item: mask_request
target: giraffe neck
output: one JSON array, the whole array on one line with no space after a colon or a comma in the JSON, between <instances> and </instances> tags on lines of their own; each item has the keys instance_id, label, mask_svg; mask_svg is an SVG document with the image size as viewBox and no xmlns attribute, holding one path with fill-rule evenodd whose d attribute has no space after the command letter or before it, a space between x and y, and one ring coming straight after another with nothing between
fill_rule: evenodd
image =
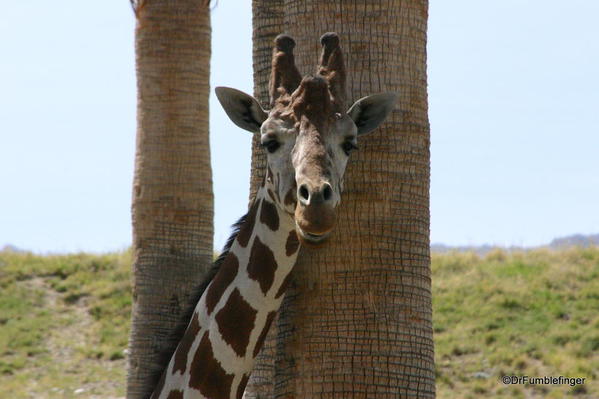
<instances>
[{"instance_id":1,"label":"giraffe neck","mask_svg":"<svg viewBox=\"0 0 599 399\"><path fill-rule=\"evenodd\" d=\"M241 398L251 372L255 358L261 348L268 330L280 305L293 267L296 261L299 243L293 218L276 199L268 179L258 192L248 214L218 272L199 300L190 323L152 397L156 399L194 398L231 399Z\"/></svg>"}]
</instances>

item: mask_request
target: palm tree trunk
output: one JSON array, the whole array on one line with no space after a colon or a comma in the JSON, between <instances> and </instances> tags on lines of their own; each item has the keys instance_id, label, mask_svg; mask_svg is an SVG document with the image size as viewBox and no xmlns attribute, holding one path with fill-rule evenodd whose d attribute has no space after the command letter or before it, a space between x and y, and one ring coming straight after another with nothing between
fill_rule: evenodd
<instances>
[{"instance_id":1,"label":"palm tree trunk","mask_svg":"<svg viewBox=\"0 0 599 399\"><path fill-rule=\"evenodd\" d=\"M346 185L335 231L329 242L320 249L303 248L295 268L293 283L280 310L275 341L266 343L273 353L263 359L268 365L257 364L256 369L274 367L270 397L319 398L430 398L435 396L429 242L429 209L430 143L427 99L426 42L428 0L389 0L358 2L329 2L313 0L283 0L284 31L296 39L296 63L302 73L315 73L315 60L319 51L319 36L328 31L338 31L346 55L349 104L363 96L384 91L396 91L400 96L396 109L381 128L360 140L359 149L352 157L345 178ZM252 183L263 165L260 157L253 155ZM255 51L254 66L258 69L269 55ZM257 95L265 92L266 79L255 79ZM261 25L254 14L255 29Z\"/></svg>"},{"instance_id":2,"label":"palm tree trunk","mask_svg":"<svg viewBox=\"0 0 599 399\"><path fill-rule=\"evenodd\" d=\"M280 33L284 31L284 21L283 0L252 0L254 80L254 96L265 109L269 108L268 82L271 70L272 51L274 38ZM263 347L256 360L254 369L246 387L245 399L272 398L274 393L276 343L277 329L275 319L269 331ZM265 176L266 155L260 145L259 135L254 135L252 142L252 167L250 187L250 199L254 197Z\"/></svg>"},{"instance_id":3,"label":"palm tree trunk","mask_svg":"<svg viewBox=\"0 0 599 399\"><path fill-rule=\"evenodd\" d=\"M252 0L253 43L254 81L254 96L261 104L264 109L269 109L269 103L268 82L270 78L273 43L274 38L280 33L285 32L284 23L283 0ZM252 166L250 188L250 200L254 197L257 190L264 179L266 168L266 156L259 145L259 139L258 135L254 135L252 143Z\"/></svg>"},{"instance_id":4,"label":"palm tree trunk","mask_svg":"<svg viewBox=\"0 0 599 399\"><path fill-rule=\"evenodd\" d=\"M208 127L209 66L211 33L208 3L204 0L144 0L137 3L136 54L138 93L138 124L132 206L134 263L133 268L133 306L127 398L147 398L152 391L155 377L162 369L160 355L164 348L176 344L168 340L186 304L192 287L198 282L211 262L213 246L213 204Z\"/></svg>"}]
</instances>

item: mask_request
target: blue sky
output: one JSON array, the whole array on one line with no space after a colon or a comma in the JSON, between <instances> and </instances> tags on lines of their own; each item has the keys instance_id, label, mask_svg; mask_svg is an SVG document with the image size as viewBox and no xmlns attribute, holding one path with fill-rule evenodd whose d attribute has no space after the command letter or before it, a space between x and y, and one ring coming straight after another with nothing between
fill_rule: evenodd
<instances>
[{"instance_id":1,"label":"blue sky","mask_svg":"<svg viewBox=\"0 0 599 399\"><path fill-rule=\"evenodd\" d=\"M539 245L566 234L599 232L599 39L599 3L588 1L431 1L429 24L429 94L432 146L431 241L453 244ZM135 129L134 20L128 0L100 2L26 0L4 4L0 20L0 55L0 180L0 247L7 244L39 252L106 251L126 248L131 242L130 197L133 172ZM250 135L231 124L211 96L211 132L215 205L215 247L220 247L228 236L229 226L246 210L250 162ZM250 2L220 0L212 15L213 31L212 86L227 85L252 93L251 26Z\"/></svg>"}]
</instances>

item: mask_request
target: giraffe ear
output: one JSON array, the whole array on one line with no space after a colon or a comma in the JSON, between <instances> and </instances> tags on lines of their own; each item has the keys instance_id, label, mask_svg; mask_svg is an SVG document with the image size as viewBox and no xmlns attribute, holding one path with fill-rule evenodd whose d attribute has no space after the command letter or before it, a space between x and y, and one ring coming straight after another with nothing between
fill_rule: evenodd
<instances>
[{"instance_id":1,"label":"giraffe ear","mask_svg":"<svg viewBox=\"0 0 599 399\"><path fill-rule=\"evenodd\" d=\"M388 92L386 93L381 93L361 98L353 104L347 112L358 128L358 135L364 135L376 129L386 118L393 109L398 96L396 93Z\"/></svg>"},{"instance_id":2,"label":"giraffe ear","mask_svg":"<svg viewBox=\"0 0 599 399\"><path fill-rule=\"evenodd\" d=\"M268 115L262 108L256 99L249 95L241 91L232 88L224 87L216 87L215 91L218 99L231 121L241 128L254 133L259 132L263 122L267 119Z\"/></svg>"}]
</instances>

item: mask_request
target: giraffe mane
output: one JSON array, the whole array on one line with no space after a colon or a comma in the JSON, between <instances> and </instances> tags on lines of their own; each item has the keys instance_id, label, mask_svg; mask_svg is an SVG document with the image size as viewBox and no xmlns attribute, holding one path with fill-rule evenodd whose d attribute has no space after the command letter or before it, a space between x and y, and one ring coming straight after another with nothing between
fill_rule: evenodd
<instances>
[{"instance_id":1,"label":"giraffe mane","mask_svg":"<svg viewBox=\"0 0 599 399\"><path fill-rule=\"evenodd\" d=\"M166 341L166 346L162 348L159 356L156 371L149 382L155 387L157 386L162 374L165 372L172 357L187 328L192 317L197 304L205 291L220 269L220 267L229 252L231 247L237 236L241 227L245 222L248 214L246 213L232 225L232 232L217 259L213 262L208 270L204 279L196 286L192 290L185 308L178 323L171 333Z\"/></svg>"}]
</instances>

